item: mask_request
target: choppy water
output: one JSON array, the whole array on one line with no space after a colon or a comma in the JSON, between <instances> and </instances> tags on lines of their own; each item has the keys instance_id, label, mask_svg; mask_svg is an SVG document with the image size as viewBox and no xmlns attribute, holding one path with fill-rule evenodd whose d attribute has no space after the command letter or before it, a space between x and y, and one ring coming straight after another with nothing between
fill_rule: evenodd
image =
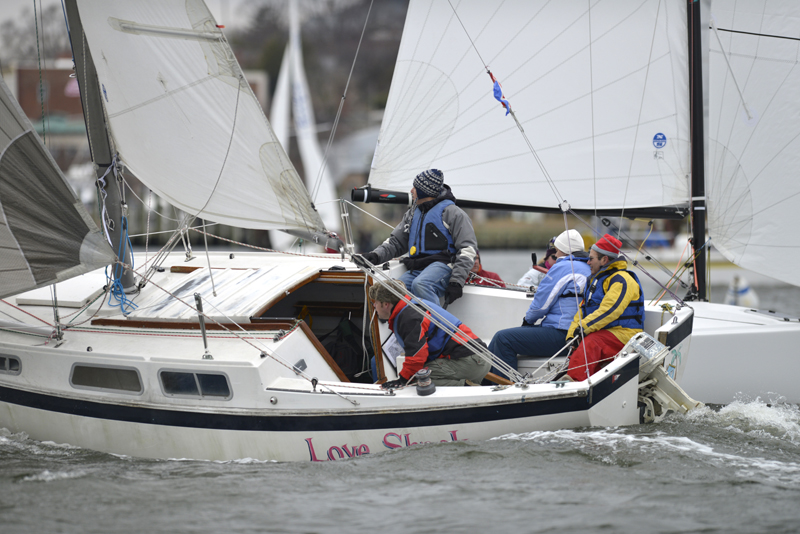
<instances>
[{"instance_id":1,"label":"choppy water","mask_svg":"<svg viewBox=\"0 0 800 534\"><path fill-rule=\"evenodd\" d=\"M57 444L36 442L0 429L0 533L56 532L75 533L207 532L348 533L368 532L407 533L450 532L707 532L796 532L800 530L800 408L773 399L741 399L726 406L700 409L686 416L672 415L659 424L621 428L593 428L503 436L487 442L462 442L417 446L336 462L293 464L242 460L224 463L181 460L158 461L114 456ZM763 307L800 315L800 289L776 284L757 288ZM514 264L484 253L487 270L496 264L514 270ZM712 288L712 300L722 301L725 286ZM524 255L518 255L524 273Z\"/></svg>"},{"instance_id":2,"label":"choppy water","mask_svg":"<svg viewBox=\"0 0 800 534\"><path fill-rule=\"evenodd\" d=\"M755 400L699 410L687 416L671 416L660 424L622 428L597 428L509 435L486 442L462 442L417 446L338 462L310 463L159 461L120 457L49 443L32 442L21 435L0 432L0 526L1 532L299 532L699 532L796 532L800 526L800 412L797 407Z\"/></svg>"}]
</instances>

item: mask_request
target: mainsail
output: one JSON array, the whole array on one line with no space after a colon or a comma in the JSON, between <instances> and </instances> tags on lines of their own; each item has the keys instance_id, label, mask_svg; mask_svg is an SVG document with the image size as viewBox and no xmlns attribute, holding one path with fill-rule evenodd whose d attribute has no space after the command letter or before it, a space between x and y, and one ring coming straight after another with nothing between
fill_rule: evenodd
<instances>
[{"instance_id":1,"label":"mainsail","mask_svg":"<svg viewBox=\"0 0 800 534\"><path fill-rule=\"evenodd\" d=\"M110 246L80 202L2 79L0 77L0 298L68 279L115 262L115 256Z\"/></svg>"},{"instance_id":2,"label":"mainsail","mask_svg":"<svg viewBox=\"0 0 800 534\"><path fill-rule=\"evenodd\" d=\"M458 199L553 209L565 198L575 210L687 207L689 199L690 166L687 15L685 0L623 0L615 2L555 2L543 0L519 0L502 2L411 0L390 93L369 180L372 187L408 191L415 175L427 167L441 168ZM496 77L526 135L521 134L514 120L492 96L493 86L487 66ZM538 155L551 181L537 164L527 140Z\"/></svg>"},{"instance_id":3,"label":"mainsail","mask_svg":"<svg viewBox=\"0 0 800 534\"><path fill-rule=\"evenodd\" d=\"M800 287L800 234L795 230L800 209L800 182L796 174L800 166L800 71L797 64L800 51L800 4L790 0L763 2L742 2L715 0L711 7L715 29L710 30L709 76L708 167L706 183L709 231L714 245L726 258L743 267Z\"/></svg>"},{"instance_id":4,"label":"mainsail","mask_svg":"<svg viewBox=\"0 0 800 534\"><path fill-rule=\"evenodd\" d=\"M97 72L110 135L121 160L140 180L173 205L191 214L213 221L245 228L284 229L305 232L326 231L323 222L313 207L307 191L269 125L221 31L202 0L168 0L156 2L132 2L121 0L77 0L81 21Z\"/></svg>"}]
</instances>

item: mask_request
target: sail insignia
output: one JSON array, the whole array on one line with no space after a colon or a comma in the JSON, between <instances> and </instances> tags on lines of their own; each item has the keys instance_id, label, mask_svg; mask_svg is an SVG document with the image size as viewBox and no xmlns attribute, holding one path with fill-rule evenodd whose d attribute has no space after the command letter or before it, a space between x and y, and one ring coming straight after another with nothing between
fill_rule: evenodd
<instances>
[{"instance_id":1,"label":"sail insignia","mask_svg":"<svg viewBox=\"0 0 800 534\"><path fill-rule=\"evenodd\" d=\"M374 187L395 191L409 191L414 175L432 165L445 171L445 179L458 199L556 209L565 198L575 210L618 210L688 206L690 157L687 19L685 0L577 3L519 0L506 2L503 9L489 13L481 3L411 0L369 182ZM502 81L502 97L515 104L511 114L498 113L493 82L485 75L488 70ZM657 133L667 142L660 149L651 143ZM548 175L561 194L555 196Z\"/></svg>"}]
</instances>

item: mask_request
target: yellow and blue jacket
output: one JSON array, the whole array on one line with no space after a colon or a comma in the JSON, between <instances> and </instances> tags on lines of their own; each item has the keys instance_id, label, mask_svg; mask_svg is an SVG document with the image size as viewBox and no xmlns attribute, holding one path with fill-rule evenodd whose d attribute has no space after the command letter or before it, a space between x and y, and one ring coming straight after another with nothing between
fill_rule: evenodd
<instances>
[{"instance_id":1,"label":"yellow and blue jacket","mask_svg":"<svg viewBox=\"0 0 800 534\"><path fill-rule=\"evenodd\" d=\"M575 336L579 323L585 334L605 329L613 333L622 344L626 343L637 333L643 331L644 313L644 303L642 287L636 275L628 270L626 260L618 260L609 264L606 268L590 278L585 287L583 300L571 324L567 335L568 339Z\"/></svg>"}]
</instances>

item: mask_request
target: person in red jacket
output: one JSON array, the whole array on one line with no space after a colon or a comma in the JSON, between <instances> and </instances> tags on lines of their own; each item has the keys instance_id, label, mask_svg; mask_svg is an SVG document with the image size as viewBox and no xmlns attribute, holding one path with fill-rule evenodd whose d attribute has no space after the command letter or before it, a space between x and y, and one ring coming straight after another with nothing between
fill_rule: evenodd
<instances>
[{"instance_id":1,"label":"person in red jacket","mask_svg":"<svg viewBox=\"0 0 800 534\"><path fill-rule=\"evenodd\" d=\"M398 379L382 384L383 389L403 387L421 368L426 367L431 371L430 378L438 386L464 386L467 380L478 385L492 367L489 361L474 353L466 344L476 344L488 350L481 340L464 323L435 303L409 296L405 287L400 281L393 281L394 293L383 283L378 283L369 288L369 297L379 318L386 321L403 349L405 361ZM418 305L424 303L427 309L435 311L439 320L434 323L432 313L423 309L423 314L400 298L396 293L401 293ZM440 327L436 322L442 323L444 327Z\"/></svg>"},{"instance_id":2,"label":"person in red jacket","mask_svg":"<svg viewBox=\"0 0 800 534\"><path fill-rule=\"evenodd\" d=\"M479 251L476 251L476 257L468 279L468 283L476 285L505 288L506 286L497 273L484 270L482 265Z\"/></svg>"},{"instance_id":3,"label":"person in red jacket","mask_svg":"<svg viewBox=\"0 0 800 534\"><path fill-rule=\"evenodd\" d=\"M591 278L587 281L584 291L584 298L567 332L567 340L571 340L576 348L569 358L569 370L562 380L582 381L606 365L634 335L644 330L644 300L642 286L636 274L628 270L625 258L621 253L622 241L606 233L591 247L588 264L591 270Z\"/></svg>"}]
</instances>

